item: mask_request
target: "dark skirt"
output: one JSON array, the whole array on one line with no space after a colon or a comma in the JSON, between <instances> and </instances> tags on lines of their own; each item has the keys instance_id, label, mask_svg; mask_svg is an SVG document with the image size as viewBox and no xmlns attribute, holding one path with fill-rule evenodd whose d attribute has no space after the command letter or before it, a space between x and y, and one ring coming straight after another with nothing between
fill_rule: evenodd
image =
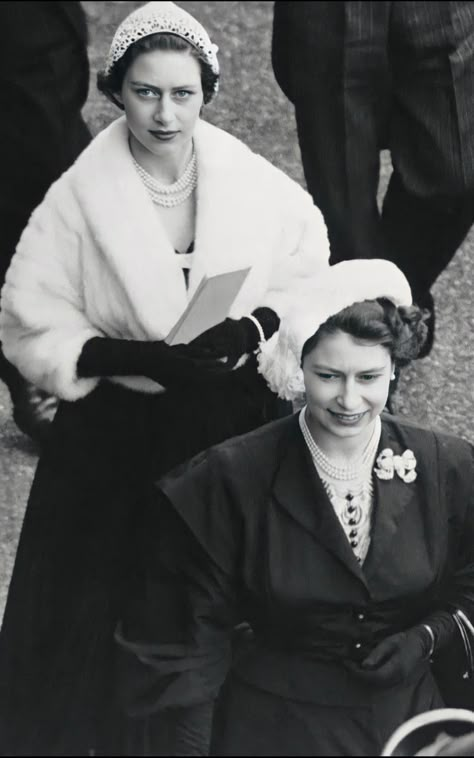
<instances>
[{"instance_id":1,"label":"dark skirt","mask_svg":"<svg viewBox=\"0 0 474 758\"><path fill-rule=\"evenodd\" d=\"M396 728L413 715L444 706L431 672L427 671L419 678L400 687L376 691L369 698L363 699L357 707L326 705L291 700L257 688L234 675L228 677L215 710L211 754L217 756L370 756L381 755L383 747ZM314 682L324 692L324 682Z\"/></svg>"},{"instance_id":2,"label":"dark skirt","mask_svg":"<svg viewBox=\"0 0 474 758\"><path fill-rule=\"evenodd\" d=\"M140 547L135 538L145 494L152 481L204 448L255 428L286 412L258 375L253 361L219 384L196 390L173 391L151 396L105 382L83 400L61 404L56 415L51 443L41 456L26 511L6 607L0 642L0 755L68 755L113 754L121 752L120 720L116 704L114 667L115 651L113 636L130 580L139 562Z\"/></svg>"}]
</instances>

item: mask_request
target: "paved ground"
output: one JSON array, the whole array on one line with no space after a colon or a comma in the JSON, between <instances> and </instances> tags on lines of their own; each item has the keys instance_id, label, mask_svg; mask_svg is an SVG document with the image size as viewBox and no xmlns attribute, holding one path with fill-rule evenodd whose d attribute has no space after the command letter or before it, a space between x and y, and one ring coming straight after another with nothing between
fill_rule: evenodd
<instances>
[{"instance_id":1,"label":"paved ground","mask_svg":"<svg viewBox=\"0 0 474 758\"><path fill-rule=\"evenodd\" d=\"M215 104L206 110L206 118L238 136L298 181L303 182L292 109L275 84L270 65L270 49L272 2L184 2L180 3L203 22L219 47L222 70L222 88ZM431 356L419 362L402 376L396 405L400 413L418 421L462 436L474 442L473 422L474 332L473 294L474 288L474 228L463 246L437 283L434 292L437 308L438 325L436 345ZM16 428L10 417L10 403L4 388L0 384L0 612L3 605L27 497L37 458L33 447ZM100 65L116 24L140 2L84 2L90 24L91 91L85 114L93 132L97 132L117 116L117 111L95 92L95 71ZM381 187L382 195L390 170L389 159L384 154Z\"/></svg>"}]
</instances>

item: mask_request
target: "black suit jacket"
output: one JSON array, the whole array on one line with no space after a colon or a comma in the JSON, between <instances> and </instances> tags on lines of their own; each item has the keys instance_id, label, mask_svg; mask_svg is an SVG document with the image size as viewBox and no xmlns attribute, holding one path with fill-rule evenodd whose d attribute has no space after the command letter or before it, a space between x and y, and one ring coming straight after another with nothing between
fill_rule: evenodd
<instances>
[{"instance_id":1,"label":"black suit jacket","mask_svg":"<svg viewBox=\"0 0 474 758\"><path fill-rule=\"evenodd\" d=\"M361 153L359 160L372 166L374 145L372 131L376 134L376 149L388 148L396 152L398 168L403 159L404 184L412 185L410 160L422 166L428 187L413 185L414 195L450 194L454 196L473 187L474 139L472 125L472 112L474 69L472 39L474 27L474 2L467 0L456 2L361 2L289 0L277 0L274 5L272 61L275 78L286 96L295 104L302 123L306 112L313 131L322 130L319 140L340 140L338 151ZM433 160L443 161L443 174L430 173ZM347 160L346 171L357 174L357 160ZM311 142L311 137L301 125L299 141ZM436 135L433 145L426 138L426 131ZM360 130L353 127L360 119L365 129ZM331 154L329 149L322 153L323 162ZM412 124L424 124L420 134ZM437 183L431 188L432 176L437 176ZM313 170L316 174L322 168L315 165Z\"/></svg>"}]
</instances>

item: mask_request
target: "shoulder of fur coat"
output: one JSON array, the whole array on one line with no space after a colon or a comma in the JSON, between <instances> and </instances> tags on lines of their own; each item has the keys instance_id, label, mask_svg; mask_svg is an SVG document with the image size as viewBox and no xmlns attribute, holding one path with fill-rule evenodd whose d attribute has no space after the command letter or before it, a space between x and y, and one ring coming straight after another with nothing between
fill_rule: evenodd
<instances>
[{"instance_id":1,"label":"shoulder of fur coat","mask_svg":"<svg viewBox=\"0 0 474 758\"><path fill-rule=\"evenodd\" d=\"M200 177L210 176L213 182L234 185L234 194L242 196L249 193L274 210L274 216L289 224L306 223L308 216L313 224L317 221L320 225L322 237L327 237L327 230L322 215L307 191L264 157L254 152L239 139L227 132L203 120L199 120L196 126L194 139ZM130 156L126 117L120 117L99 133L73 164L50 188L35 213L55 213L59 221L71 229L75 229L80 233L84 226L87 213L100 231L101 213L93 214L94 203L90 198L97 196L96 207L99 201L105 205L107 201L107 185L110 180L109 173L115 173L117 186L125 181L122 170L125 166L130 172Z\"/></svg>"},{"instance_id":2,"label":"shoulder of fur coat","mask_svg":"<svg viewBox=\"0 0 474 758\"><path fill-rule=\"evenodd\" d=\"M64 399L74 400L90 392L98 380L76 377L77 360L86 341L94 336L124 337L130 339L164 339L187 305L187 295L181 271L152 204L130 158L127 124L123 116L100 133L47 193L42 204L34 212L18 246L1 293L0 334L6 355L31 382ZM327 264L328 251L326 226L308 194L296 183L233 136L201 120L194 134L199 173L196 253L188 293L190 297L203 276L249 267L253 268L229 315L238 318L259 305L267 305L281 313L286 306L289 283L305 277L314 269ZM158 391L160 386L148 381L147 391Z\"/></svg>"},{"instance_id":3,"label":"shoulder of fur coat","mask_svg":"<svg viewBox=\"0 0 474 758\"><path fill-rule=\"evenodd\" d=\"M225 174L229 172L235 177L248 177L248 183L256 182L269 193L270 197L293 201L308 207L314 206L312 198L307 191L264 157L254 152L242 141L228 132L201 119L196 124L194 138L198 159L205 169ZM52 186L46 197L53 197L68 188L74 193L89 184L92 177L104 159L129 155L127 120L122 116L99 133L73 164Z\"/></svg>"}]
</instances>

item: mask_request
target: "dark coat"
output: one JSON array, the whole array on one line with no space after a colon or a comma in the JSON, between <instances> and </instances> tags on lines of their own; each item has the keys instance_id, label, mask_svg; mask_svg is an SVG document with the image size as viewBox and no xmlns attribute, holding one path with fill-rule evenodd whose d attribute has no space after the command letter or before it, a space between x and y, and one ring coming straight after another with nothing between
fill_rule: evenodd
<instances>
[{"instance_id":1,"label":"dark coat","mask_svg":"<svg viewBox=\"0 0 474 758\"><path fill-rule=\"evenodd\" d=\"M213 444L262 425L279 414L280 404L256 370L255 361L250 361L217 385L202 386L184 391L179 387L157 395L136 392L105 381L81 401L60 403L53 423L51 440L42 452L27 506L11 580L0 637L0 755L115 755L122 750L120 718L116 708L115 655L114 631L122 612L127 586L140 564L142 503L154 479Z\"/></svg>"},{"instance_id":2,"label":"dark coat","mask_svg":"<svg viewBox=\"0 0 474 758\"><path fill-rule=\"evenodd\" d=\"M294 415L212 449L162 481L158 493L159 506L150 508L142 588L137 588L118 636L124 652L125 694L129 713L139 717L170 706L187 706L215 698L229 668L230 629L238 622L250 621L254 639L234 657L232 677L226 685L219 723L227 723L227 734L218 734L216 754L283 754L292 746L291 754L377 754L392 730L409 715L438 706L442 702L426 661L403 684L386 692L362 685L345 666L346 661L358 660L385 637L419 623L430 611L456 604L474 619L474 473L470 446L461 440L417 428L398 419L384 418L380 446L400 454L409 447L416 455L418 476L414 483L406 484L397 476L386 482L375 477L375 511L371 547L362 569L358 563L312 463ZM314 723L329 718L333 731L323 737L314 734ZM275 717L283 702L297 709L298 715ZM362 714L362 727L353 727Z\"/></svg>"},{"instance_id":3,"label":"dark coat","mask_svg":"<svg viewBox=\"0 0 474 758\"><path fill-rule=\"evenodd\" d=\"M89 83L86 16L80 2L29 2L21 1L0 3L0 27L2 31L2 44L0 50L0 79L3 105L0 123L0 215L3 237L0 241L0 284L20 235L32 211L41 201L47 189L73 162L90 140L90 135L81 115L81 109L86 102Z\"/></svg>"}]
</instances>

